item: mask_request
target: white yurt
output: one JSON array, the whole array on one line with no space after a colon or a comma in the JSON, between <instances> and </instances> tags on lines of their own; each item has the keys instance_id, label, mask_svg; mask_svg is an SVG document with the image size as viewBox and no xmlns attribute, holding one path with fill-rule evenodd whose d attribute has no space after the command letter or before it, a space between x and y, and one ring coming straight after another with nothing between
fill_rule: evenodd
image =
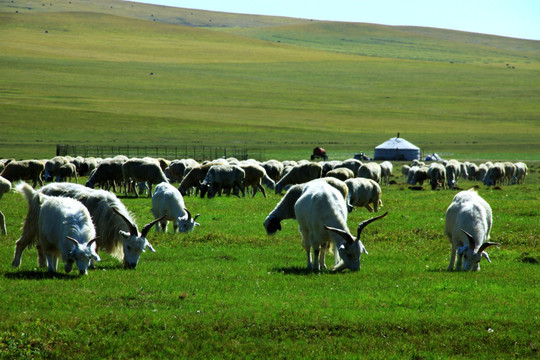
<instances>
[{"instance_id":1,"label":"white yurt","mask_svg":"<svg viewBox=\"0 0 540 360\"><path fill-rule=\"evenodd\" d=\"M419 160L421 155L420 152L420 148L419 148L408 141L404 139L399 137L399 132L397 137L390 139L374 148L374 160L389 160L404 161Z\"/></svg>"}]
</instances>

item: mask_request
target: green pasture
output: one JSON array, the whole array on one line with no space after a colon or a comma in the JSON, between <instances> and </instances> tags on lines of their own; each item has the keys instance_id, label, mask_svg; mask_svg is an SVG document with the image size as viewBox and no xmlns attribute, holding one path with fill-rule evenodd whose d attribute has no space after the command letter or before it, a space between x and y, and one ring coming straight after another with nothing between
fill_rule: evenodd
<instances>
[{"instance_id":1,"label":"green pasture","mask_svg":"<svg viewBox=\"0 0 540 360\"><path fill-rule=\"evenodd\" d=\"M206 145L263 149L267 158L307 158L314 146L321 145L328 150L331 158L345 159L356 152L372 153L374 147L399 133L427 153L433 152L465 160L539 160L540 132L540 56L537 42L431 29L385 27L368 24L329 23L296 19L255 17L158 7L119 1L80 1L44 3L32 0L0 1L0 124L3 130L0 140L0 158L48 158L53 156L57 143L89 145Z\"/></svg>"},{"instance_id":2,"label":"green pasture","mask_svg":"<svg viewBox=\"0 0 540 360\"><path fill-rule=\"evenodd\" d=\"M491 205L493 212L492 240L503 244L488 250L493 263L482 262L478 273L446 272L451 245L443 234L445 211L457 191L410 191L399 174L400 164L394 163L395 185L383 186L383 211L390 212L387 217L366 227L362 238L369 254L362 256L361 271L336 274L328 272L314 273L305 270L306 260L296 220L284 220L282 231L271 237L266 235L262 222L281 197L270 192L268 197L200 199L192 196L184 199L192 214L199 213L200 226L191 234L157 234L152 230L148 237L157 253L144 253L136 270L124 270L116 260L103 252L101 262L85 277L64 273L62 262L58 275L49 276L44 269L36 268L36 250L25 251L20 269L11 267L13 252L27 208L22 196L8 192L0 202L0 207L7 219L8 236L0 236L0 358L51 359L55 358L116 359L148 358L278 358L515 359L537 359L539 343L539 250L538 245L540 166L532 165L525 185L488 188L478 183L461 180L459 186L465 189L479 184L478 191ZM149 197L127 198L117 194L134 214L140 227L151 220ZM349 213L348 226L353 231L359 222L371 216L364 208ZM328 254L327 263L330 267L334 257Z\"/></svg>"}]
</instances>

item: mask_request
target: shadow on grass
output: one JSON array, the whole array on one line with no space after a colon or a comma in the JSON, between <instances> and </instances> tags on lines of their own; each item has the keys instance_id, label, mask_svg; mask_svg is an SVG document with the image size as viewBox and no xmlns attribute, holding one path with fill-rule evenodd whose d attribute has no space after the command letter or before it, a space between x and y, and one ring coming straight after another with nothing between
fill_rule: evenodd
<instances>
[{"instance_id":1,"label":"shadow on grass","mask_svg":"<svg viewBox=\"0 0 540 360\"><path fill-rule=\"evenodd\" d=\"M298 267L294 266L292 267L276 267L271 269L270 271L273 272L277 273L281 273L285 275L299 275L304 276L324 274L337 274L337 272L333 272L329 270L314 271L306 268L307 267Z\"/></svg>"},{"instance_id":2,"label":"shadow on grass","mask_svg":"<svg viewBox=\"0 0 540 360\"><path fill-rule=\"evenodd\" d=\"M78 274L76 275L57 272L58 273L50 273L46 271L34 270L26 270L22 271L18 271L5 273L3 277L14 280L39 280L50 279L73 280L79 278Z\"/></svg>"}]
</instances>

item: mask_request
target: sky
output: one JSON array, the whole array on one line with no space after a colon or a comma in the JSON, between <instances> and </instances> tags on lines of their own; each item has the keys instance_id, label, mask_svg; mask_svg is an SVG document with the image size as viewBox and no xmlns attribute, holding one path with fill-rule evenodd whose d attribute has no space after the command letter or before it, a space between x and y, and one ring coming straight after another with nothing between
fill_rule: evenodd
<instances>
[{"instance_id":1,"label":"sky","mask_svg":"<svg viewBox=\"0 0 540 360\"><path fill-rule=\"evenodd\" d=\"M536 40L540 40L540 0L349 0L184 0L135 0L138 2L186 8L246 14L284 16L320 20L372 23L387 25L402 25L440 28Z\"/></svg>"}]
</instances>

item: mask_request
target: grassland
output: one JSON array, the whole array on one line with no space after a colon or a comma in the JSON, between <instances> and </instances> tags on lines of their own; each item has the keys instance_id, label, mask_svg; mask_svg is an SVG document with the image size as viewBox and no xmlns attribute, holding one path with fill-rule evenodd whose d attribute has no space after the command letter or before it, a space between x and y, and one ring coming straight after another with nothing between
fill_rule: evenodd
<instances>
[{"instance_id":1,"label":"grassland","mask_svg":"<svg viewBox=\"0 0 540 360\"><path fill-rule=\"evenodd\" d=\"M0 157L32 158L52 157L56 143L90 144L177 145L204 144L264 149L268 158L305 158L315 145L323 145L334 158L346 158L359 151L371 152L372 148L398 133L426 151L463 159L538 160L540 150L540 101L540 56L537 42L431 29L389 27L366 24L330 23L297 19L244 16L150 6L119 1L63 1L44 3L32 0L0 1L0 125L4 129L0 144Z\"/></svg>"},{"instance_id":2,"label":"grassland","mask_svg":"<svg viewBox=\"0 0 540 360\"><path fill-rule=\"evenodd\" d=\"M492 205L494 218L492 240L503 244L489 251L492 263L483 262L479 273L450 273L446 271L450 247L443 233L445 211L456 191L409 191L399 176L395 177L397 184L383 187L384 211L390 212L386 218L366 228L362 239L370 254L362 256L362 269L354 273L312 273L304 270L305 258L295 220L283 221L283 231L269 238L261 223L281 197L272 193L268 197L203 199L187 196L186 205L194 213L200 213L200 226L191 234L157 234L152 230L148 237L158 252L143 254L136 271L123 270L117 261L102 252L102 262L84 278L62 272L52 277L36 267L36 250L26 250L20 269L10 267L14 247L27 206L20 195L8 192L1 201L0 207L7 217L8 235L0 237L0 358L66 358L104 359L159 358L245 358L488 359L537 359L539 344L539 259L538 236L540 167L533 165L526 184L519 186L503 186L501 190L480 186L478 192ZM151 220L150 199L121 198L141 225ZM348 223L350 230L369 215L365 209L357 209L349 215ZM460 187L467 188L478 184L461 180Z\"/></svg>"}]
</instances>

